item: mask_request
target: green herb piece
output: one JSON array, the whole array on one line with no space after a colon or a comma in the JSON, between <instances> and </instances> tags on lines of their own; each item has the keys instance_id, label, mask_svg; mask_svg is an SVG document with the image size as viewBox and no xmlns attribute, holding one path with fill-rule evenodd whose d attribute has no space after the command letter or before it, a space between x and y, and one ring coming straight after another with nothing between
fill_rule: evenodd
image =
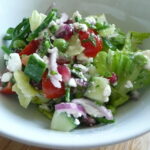
<instances>
[{"instance_id":1,"label":"green herb piece","mask_svg":"<svg viewBox=\"0 0 150 150\"><path fill-rule=\"evenodd\" d=\"M88 38L89 39L82 40L82 42L91 42L93 45L94 46L96 47L96 42L95 35L94 34L90 34Z\"/></svg>"},{"instance_id":2,"label":"green herb piece","mask_svg":"<svg viewBox=\"0 0 150 150\"><path fill-rule=\"evenodd\" d=\"M108 120L105 118L96 118L97 122L104 124L110 124L115 122L115 120Z\"/></svg>"},{"instance_id":3,"label":"green herb piece","mask_svg":"<svg viewBox=\"0 0 150 150\"><path fill-rule=\"evenodd\" d=\"M4 53L8 54L12 53L12 51L4 45L1 47L4 52Z\"/></svg>"},{"instance_id":4,"label":"green herb piece","mask_svg":"<svg viewBox=\"0 0 150 150\"><path fill-rule=\"evenodd\" d=\"M53 9L47 16L38 28L32 32L29 36L27 40L30 41L31 41L37 37L38 37L39 33L47 27L52 20L56 19L57 15L57 10Z\"/></svg>"},{"instance_id":5,"label":"green herb piece","mask_svg":"<svg viewBox=\"0 0 150 150\"><path fill-rule=\"evenodd\" d=\"M27 36L28 36L31 31L30 32L30 27L29 20L30 19L27 18L23 19L21 23L14 28L9 28L7 31L7 33L5 37L4 36L4 40L11 40L11 42L9 46L9 49L12 50L13 53L14 49L18 48L16 42L16 40L20 40L24 41L25 42L24 45L22 41L22 45L21 43L22 46L21 47L25 46ZM20 44L19 45L20 47Z\"/></svg>"},{"instance_id":6,"label":"green herb piece","mask_svg":"<svg viewBox=\"0 0 150 150\"><path fill-rule=\"evenodd\" d=\"M116 50L118 48L112 44L111 41L105 38L103 38L104 48L104 50L108 51L108 49Z\"/></svg>"},{"instance_id":7,"label":"green herb piece","mask_svg":"<svg viewBox=\"0 0 150 150\"><path fill-rule=\"evenodd\" d=\"M51 70L50 73L52 75L57 75L58 73L54 71Z\"/></svg>"},{"instance_id":8,"label":"green herb piece","mask_svg":"<svg viewBox=\"0 0 150 150\"><path fill-rule=\"evenodd\" d=\"M15 40L13 43L13 48L17 49L22 48L23 48L27 45L26 44L23 40Z\"/></svg>"},{"instance_id":9,"label":"green herb piece","mask_svg":"<svg viewBox=\"0 0 150 150\"><path fill-rule=\"evenodd\" d=\"M66 102L70 102L71 98L70 100L70 87L67 87L66 91L65 100Z\"/></svg>"},{"instance_id":10,"label":"green herb piece","mask_svg":"<svg viewBox=\"0 0 150 150\"><path fill-rule=\"evenodd\" d=\"M38 54L42 57L44 57L46 54L47 56L48 50L49 49L51 48L51 44L49 36L46 32L44 35L44 37L42 43L38 52Z\"/></svg>"},{"instance_id":11,"label":"green herb piece","mask_svg":"<svg viewBox=\"0 0 150 150\"><path fill-rule=\"evenodd\" d=\"M109 27L109 25L105 23L97 22L95 26L96 26L96 30L99 30L97 31L105 29Z\"/></svg>"}]
</instances>

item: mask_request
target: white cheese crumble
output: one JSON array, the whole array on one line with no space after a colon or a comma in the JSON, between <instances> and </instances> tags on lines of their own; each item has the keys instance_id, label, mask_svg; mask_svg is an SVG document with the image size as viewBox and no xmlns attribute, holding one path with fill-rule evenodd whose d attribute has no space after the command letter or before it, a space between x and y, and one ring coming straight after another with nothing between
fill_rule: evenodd
<instances>
[{"instance_id":1,"label":"white cheese crumble","mask_svg":"<svg viewBox=\"0 0 150 150\"><path fill-rule=\"evenodd\" d=\"M3 74L1 78L1 81L4 82L9 82L12 77L12 73L11 72L7 72Z\"/></svg>"},{"instance_id":2,"label":"white cheese crumble","mask_svg":"<svg viewBox=\"0 0 150 150\"><path fill-rule=\"evenodd\" d=\"M129 79L125 84L125 88L133 88L133 85L131 81Z\"/></svg>"},{"instance_id":3,"label":"white cheese crumble","mask_svg":"<svg viewBox=\"0 0 150 150\"><path fill-rule=\"evenodd\" d=\"M78 68L84 73L88 72L89 70L87 67L81 64L74 64L73 66L74 68Z\"/></svg>"},{"instance_id":4,"label":"white cheese crumble","mask_svg":"<svg viewBox=\"0 0 150 150\"><path fill-rule=\"evenodd\" d=\"M93 62L93 58L86 57L84 54L85 53L82 53L77 56L77 60L80 62L91 63Z\"/></svg>"},{"instance_id":5,"label":"white cheese crumble","mask_svg":"<svg viewBox=\"0 0 150 150\"><path fill-rule=\"evenodd\" d=\"M108 97L111 95L111 89L109 85L105 85L107 86L105 87L103 92L103 96Z\"/></svg>"},{"instance_id":6,"label":"white cheese crumble","mask_svg":"<svg viewBox=\"0 0 150 150\"><path fill-rule=\"evenodd\" d=\"M12 72L14 72L22 69L22 63L20 57L18 53L14 53L10 54L7 64L7 69Z\"/></svg>"},{"instance_id":7,"label":"white cheese crumble","mask_svg":"<svg viewBox=\"0 0 150 150\"><path fill-rule=\"evenodd\" d=\"M85 20L87 23L94 25L96 24L96 19L94 17L90 16L88 17L86 17Z\"/></svg>"},{"instance_id":8,"label":"white cheese crumble","mask_svg":"<svg viewBox=\"0 0 150 150\"><path fill-rule=\"evenodd\" d=\"M81 31L85 32L89 29L88 28L86 24L82 24L77 22L73 24L74 28L78 30L83 30Z\"/></svg>"},{"instance_id":9,"label":"white cheese crumble","mask_svg":"<svg viewBox=\"0 0 150 150\"><path fill-rule=\"evenodd\" d=\"M74 18L82 19L82 15L78 12L80 11L75 11L77 12L74 12L72 17L73 19L74 20L76 19Z\"/></svg>"},{"instance_id":10,"label":"white cheese crumble","mask_svg":"<svg viewBox=\"0 0 150 150\"><path fill-rule=\"evenodd\" d=\"M81 124L79 123L81 122L77 119L75 119L74 123L77 125Z\"/></svg>"},{"instance_id":11,"label":"white cheese crumble","mask_svg":"<svg viewBox=\"0 0 150 150\"><path fill-rule=\"evenodd\" d=\"M74 78L71 78L68 83L69 86L72 87L77 87L77 84Z\"/></svg>"},{"instance_id":12,"label":"white cheese crumble","mask_svg":"<svg viewBox=\"0 0 150 150\"><path fill-rule=\"evenodd\" d=\"M150 70L150 50L144 50L146 51L139 52L137 53L144 55L147 60L147 63L144 68L148 70Z\"/></svg>"}]
</instances>

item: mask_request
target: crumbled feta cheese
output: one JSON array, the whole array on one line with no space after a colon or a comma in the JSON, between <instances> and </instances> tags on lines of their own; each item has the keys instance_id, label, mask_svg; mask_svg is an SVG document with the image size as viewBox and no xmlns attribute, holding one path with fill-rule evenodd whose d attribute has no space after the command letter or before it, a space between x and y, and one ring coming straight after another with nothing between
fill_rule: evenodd
<instances>
[{"instance_id":1,"label":"crumbled feta cheese","mask_svg":"<svg viewBox=\"0 0 150 150\"><path fill-rule=\"evenodd\" d=\"M14 72L22 69L22 63L20 57L18 53L14 53L10 54L7 64L7 69L12 72Z\"/></svg>"},{"instance_id":2,"label":"crumbled feta cheese","mask_svg":"<svg viewBox=\"0 0 150 150\"><path fill-rule=\"evenodd\" d=\"M148 70L150 70L150 50L144 50L146 51L138 52L137 51L136 55L144 55L147 60L147 63L144 68Z\"/></svg>"},{"instance_id":3,"label":"crumbled feta cheese","mask_svg":"<svg viewBox=\"0 0 150 150\"><path fill-rule=\"evenodd\" d=\"M71 78L68 83L69 86L73 87L77 87L77 84L74 78Z\"/></svg>"},{"instance_id":4,"label":"crumbled feta cheese","mask_svg":"<svg viewBox=\"0 0 150 150\"><path fill-rule=\"evenodd\" d=\"M89 69L83 65L81 64L74 64L73 67L78 68L83 72L85 73L88 72Z\"/></svg>"},{"instance_id":5,"label":"crumbled feta cheese","mask_svg":"<svg viewBox=\"0 0 150 150\"><path fill-rule=\"evenodd\" d=\"M72 17L74 21L76 18L81 19L82 19L82 15L78 12L80 11L75 11L77 12L74 12Z\"/></svg>"},{"instance_id":6,"label":"crumbled feta cheese","mask_svg":"<svg viewBox=\"0 0 150 150\"><path fill-rule=\"evenodd\" d=\"M67 21L69 18L67 14L66 13L62 13L60 18L56 20L56 24L59 24L60 25Z\"/></svg>"},{"instance_id":7,"label":"crumbled feta cheese","mask_svg":"<svg viewBox=\"0 0 150 150\"><path fill-rule=\"evenodd\" d=\"M9 59L9 55L8 54L4 54L4 60L8 60Z\"/></svg>"},{"instance_id":8,"label":"crumbled feta cheese","mask_svg":"<svg viewBox=\"0 0 150 150\"><path fill-rule=\"evenodd\" d=\"M84 54L85 53L82 53L77 56L77 60L81 62L89 63L93 62L93 58L86 57Z\"/></svg>"},{"instance_id":9,"label":"crumbled feta cheese","mask_svg":"<svg viewBox=\"0 0 150 150\"><path fill-rule=\"evenodd\" d=\"M94 25L96 24L96 21L94 17L90 16L88 17L86 17L85 20L87 23Z\"/></svg>"},{"instance_id":10,"label":"crumbled feta cheese","mask_svg":"<svg viewBox=\"0 0 150 150\"><path fill-rule=\"evenodd\" d=\"M83 72L79 72L79 76L82 77L83 80L86 81L87 81L87 79L84 75Z\"/></svg>"},{"instance_id":11,"label":"crumbled feta cheese","mask_svg":"<svg viewBox=\"0 0 150 150\"><path fill-rule=\"evenodd\" d=\"M74 123L77 125L81 124L79 123L81 122L77 119L75 119Z\"/></svg>"},{"instance_id":12,"label":"crumbled feta cheese","mask_svg":"<svg viewBox=\"0 0 150 150\"><path fill-rule=\"evenodd\" d=\"M111 89L109 85L106 85L106 86L103 92L103 96L108 97L109 97L111 93Z\"/></svg>"},{"instance_id":13,"label":"crumbled feta cheese","mask_svg":"<svg viewBox=\"0 0 150 150\"><path fill-rule=\"evenodd\" d=\"M125 88L133 88L133 85L131 81L129 79L125 84Z\"/></svg>"},{"instance_id":14,"label":"crumbled feta cheese","mask_svg":"<svg viewBox=\"0 0 150 150\"><path fill-rule=\"evenodd\" d=\"M4 82L9 82L12 77L12 73L11 72L7 72L3 74L1 78L1 81Z\"/></svg>"},{"instance_id":15,"label":"crumbled feta cheese","mask_svg":"<svg viewBox=\"0 0 150 150\"><path fill-rule=\"evenodd\" d=\"M82 24L77 22L73 24L75 29L82 30L84 32L85 32L89 29L88 28L86 24Z\"/></svg>"}]
</instances>

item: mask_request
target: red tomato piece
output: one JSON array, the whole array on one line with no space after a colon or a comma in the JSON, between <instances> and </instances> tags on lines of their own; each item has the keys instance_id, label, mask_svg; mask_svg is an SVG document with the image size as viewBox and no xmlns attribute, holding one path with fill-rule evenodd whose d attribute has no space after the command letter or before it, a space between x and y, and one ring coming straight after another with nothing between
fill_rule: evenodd
<instances>
[{"instance_id":1,"label":"red tomato piece","mask_svg":"<svg viewBox=\"0 0 150 150\"><path fill-rule=\"evenodd\" d=\"M63 65L58 65L58 71L62 76L62 78L65 83L69 81L71 77L71 73L69 68L67 66Z\"/></svg>"},{"instance_id":2,"label":"red tomato piece","mask_svg":"<svg viewBox=\"0 0 150 150\"><path fill-rule=\"evenodd\" d=\"M51 82L49 78L48 79L47 74L46 72L43 76L42 81L42 90L44 94L45 97L50 99L54 98L58 98L63 96L64 94L65 96L65 87L64 83L61 83L61 88L58 88L54 87L54 86Z\"/></svg>"},{"instance_id":3,"label":"red tomato piece","mask_svg":"<svg viewBox=\"0 0 150 150\"><path fill-rule=\"evenodd\" d=\"M90 29L86 32L80 31L79 32L79 38L81 42L81 45L85 48L84 53L87 57L95 57L99 51L101 51L103 47L103 43L101 39L99 38L94 30Z\"/></svg>"},{"instance_id":4,"label":"red tomato piece","mask_svg":"<svg viewBox=\"0 0 150 150\"><path fill-rule=\"evenodd\" d=\"M7 94L14 94L16 93L12 91L12 83L8 82L9 83L5 86L7 87L4 87L4 88L0 90L0 93Z\"/></svg>"},{"instance_id":5,"label":"red tomato piece","mask_svg":"<svg viewBox=\"0 0 150 150\"><path fill-rule=\"evenodd\" d=\"M35 53L38 48L40 44L40 40L33 40L19 53L20 57L22 55L29 55Z\"/></svg>"}]
</instances>

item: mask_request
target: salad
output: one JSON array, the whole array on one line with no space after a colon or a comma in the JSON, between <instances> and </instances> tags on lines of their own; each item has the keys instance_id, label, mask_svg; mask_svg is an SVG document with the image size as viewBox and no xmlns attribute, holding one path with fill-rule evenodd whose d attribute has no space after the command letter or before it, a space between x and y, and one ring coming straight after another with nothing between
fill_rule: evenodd
<instances>
[{"instance_id":1,"label":"salad","mask_svg":"<svg viewBox=\"0 0 150 150\"><path fill-rule=\"evenodd\" d=\"M20 24L13 28L9 28L4 38L6 45L1 46L4 52L5 68L0 79L1 82L0 93L7 94L16 94L18 97L20 105L26 109L32 104L36 105L39 111L51 120L50 128L54 130L65 131L70 131L78 127L90 127L98 124L102 125L115 122L114 115L118 107L134 98L138 98L139 95L138 90L149 85L150 85L150 50L142 50L139 46L143 41L145 39L150 37L150 33L128 32L127 34L123 32L114 24L109 24L104 14L84 17L77 11L70 17L65 13L58 13L57 9L53 9L46 15L34 10L30 18L24 18Z\"/></svg>"}]
</instances>

